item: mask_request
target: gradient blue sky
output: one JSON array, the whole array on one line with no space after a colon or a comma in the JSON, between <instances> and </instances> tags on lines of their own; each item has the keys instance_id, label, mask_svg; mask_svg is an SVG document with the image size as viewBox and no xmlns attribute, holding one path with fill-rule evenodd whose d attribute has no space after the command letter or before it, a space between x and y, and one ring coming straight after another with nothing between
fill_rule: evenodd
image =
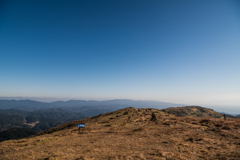
<instances>
[{"instance_id":1,"label":"gradient blue sky","mask_svg":"<svg viewBox=\"0 0 240 160\"><path fill-rule=\"evenodd\" d=\"M201 105L240 106L240 1L236 0L158 0L112 0L108 1L74 0L69 1L65 0L0 0L0 96L59 97L78 99L92 99L96 100L113 99L159 100L168 102Z\"/></svg>"}]
</instances>

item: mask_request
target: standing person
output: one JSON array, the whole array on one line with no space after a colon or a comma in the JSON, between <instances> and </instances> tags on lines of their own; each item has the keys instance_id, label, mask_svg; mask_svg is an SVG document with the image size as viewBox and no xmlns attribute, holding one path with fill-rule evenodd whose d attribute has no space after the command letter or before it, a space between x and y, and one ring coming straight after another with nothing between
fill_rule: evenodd
<instances>
[{"instance_id":1,"label":"standing person","mask_svg":"<svg viewBox=\"0 0 240 160\"><path fill-rule=\"evenodd\" d=\"M226 121L226 114L222 115L224 116L224 120Z\"/></svg>"}]
</instances>

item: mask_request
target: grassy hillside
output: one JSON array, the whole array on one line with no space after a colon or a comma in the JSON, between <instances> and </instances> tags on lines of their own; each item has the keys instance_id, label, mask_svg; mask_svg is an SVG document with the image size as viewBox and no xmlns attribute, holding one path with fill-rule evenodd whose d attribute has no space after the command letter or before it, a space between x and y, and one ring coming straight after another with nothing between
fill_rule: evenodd
<instances>
[{"instance_id":1,"label":"grassy hillside","mask_svg":"<svg viewBox=\"0 0 240 160\"><path fill-rule=\"evenodd\" d=\"M211 109L205 108L198 106L188 106L184 107L173 107L161 110L164 111L166 113L174 115L178 117L209 117L218 118L223 117L223 114L217 112Z\"/></svg>"},{"instance_id":2,"label":"grassy hillside","mask_svg":"<svg viewBox=\"0 0 240 160\"><path fill-rule=\"evenodd\" d=\"M239 136L240 123L240 119L229 119L225 121L221 118L177 117L163 111L154 109L143 109L127 108L120 110L100 115L82 120L78 120L67 123L45 131L41 132L36 136L19 140L13 140L5 141L0 143L1 158L4 159L92 159L240 159L240 134ZM86 126L84 133L79 134L77 125L84 122Z\"/></svg>"}]
</instances>

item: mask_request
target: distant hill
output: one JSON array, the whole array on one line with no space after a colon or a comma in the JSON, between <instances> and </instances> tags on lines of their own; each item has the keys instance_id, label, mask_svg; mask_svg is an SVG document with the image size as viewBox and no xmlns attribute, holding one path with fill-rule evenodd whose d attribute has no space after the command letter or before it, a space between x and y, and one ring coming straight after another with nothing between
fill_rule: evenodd
<instances>
[{"instance_id":1,"label":"distant hill","mask_svg":"<svg viewBox=\"0 0 240 160\"><path fill-rule=\"evenodd\" d=\"M83 113L78 112L74 112L70 110L65 110L61 108L55 108L47 110L30 111L26 111L14 109L5 109L7 110L0 109L0 113L10 115L16 115L25 117L28 116L40 117L51 118L65 120L82 119L87 118L88 115L87 115Z\"/></svg>"},{"instance_id":2,"label":"distant hill","mask_svg":"<svg viewBox=\"0 0 240 160\"><path fill-rule=\"evenodd\" d=\"M170 107L183 106L182 104L178 104L162 102L158 101L144 101L138 100L120 99L115 99L115 100L97 101L92 100L88 101L82 100L78 100L60 101L52 102L51 104L55 105L53 106L64 107L81 107L85 106L98 107L108 107L109 109L113 108L113 109L130 107L141 108L155 108L160 109Z\"/></svg>"},{"instance_id":3,"label":"distant hill","mask_svg":"<svg viewBox=\"0 0 240 160\"><path fill-rule=\"evenodd\" d=\"M169 107L172 107L183 106L182 104L178 104L162 102L158 101L139 101L124 99L117 99L113 100L99 101L89 100L91 101L80 100L58 101L50 103L34 101L32 100L0 100L0 109L14 109L28 111L46 110L56 108L63 108L61 109L76 111L81 112L87 114L94 115L88 110L85 109L89 106L90 110L98 110L95 115L101 112L105 113L109 111L113 111L124 108L128 107L143 108L152 108L161 109ZM84 112L79 109L80 107L84 107L86 108L81 108L85 111Z\"/></svg>"},{"instance_id":4,"label":"distant hill","mask_svg":"<svg viewBox=\"0 0 240 160\"><path fill-rule=\"evenodd\" d=\"M59 119L40 117L28 116L24 117L24 116L13 115L1 114L0 112L0 132L12 128L20 128L31 129L31 130L39 132L44 130L49 129L56 126L67 122L68 121L62 120L57 120Z\"/></svg>"},{"instance_id":5,"label":"distant hill","mask_svg":"<svg viewBox=\"0 0 240 160\"><path fill-rule=\"evenodd\" d=\"M27 113L27 115L32 116L39 117L52 118L60 120L69 120L82 119L87 118L87 115L83 113L70 111L71 110L66 110L59 108L53 108L55 109L43 110L35 111Z\"/></svg>"},{"instance_id":6,"label":"distant hill","mask_svg":"<svg viewBox=\"0 0 240 160\"><path fill-rule=\"evenodd\" d=\"M90 106L85 106L81 107L71 107L67 109L70 110L74 112L80 112L85 114L89 116L90 117L105 113L115 111L119 109L117 108L113 108L107 107L101 106L103 107L98 106L100 107Z\"/></svg>"},{"instance_id":7,"label":"distant hill","mask_svg":"<svg viewBox=\"0 0 240 160\"><path fill-rule=\"evenodd\" d=\"M0 142L3 141L13 139L19 139L23 138L28 137L37 133L37 132L32 131L32 130L21 128L12 128L7 130L6 130L2 132L0 132Z\"/></svg>"},{"instance_id":8,"label":"distant hill","mask_svg":"<svg viewBox=\"0 0 240 160\"><path fill-rule=\"evenodd\" d=\"M12 128L17 128L15 127L21 128L30 129L33 131L39 132L45 130L52 128L72 120L80 119L84 119L88 116L86 114L74 112L69 110L65 110L60 108L54 108L56 109L44 110L34 111L30 112L13 109L4 110L0 110L0 132Z\"/></svg>"},{"instance_id":9,"label":"distant hill","mask_svg":"<svg viewBox=\"0 0 240 160\"><path fill-rule=\"evenodd\" d=\"M40 102L31 100L0 100L0 109L13 109L13 108L15 109L27 111L33 111L47 109L53 108L53 106L49 103Z\"/></svg>"},{"instance_id":10,"label":"distant hill","mask_svg":"<svg viewBox=\"0 0 240 160\"><path fill-rule=\"evenodd\" d=\"M48 97L43 98L45 97L0 97L0 100L30 100L42 102L49 102L49 103L51 102L63 100L66 101L71 99L68 98L56 98L52 97L52 98L50 97L46 98Z\"/></svg>"},{"instance_id":11,"label":"distant hill","mask_svg":"<svg viewBox=\"0 0 240 160\"><path fill-rule=\"evenodd\" d=\"M4 128L7 128L20 127L18 126L23 127L24 125L24 117L16 115L11 115L1 114L0 112L0 131L4 130Z\"/></svg>"},{"instance_id":12,"label":"distant hill","mask_svg":"<svg viewBox=\"0 0 240 160\"><path fill-rule=\"evenodd\" d=\"M235 118L240 118L240 115L236 115Z\"/></svg>"},{"instance_id":13,"label":"distant hill","mask_svg":"<svg viewBox=\"0 0 240 160\"><path fill-rule=\"evenodd\" d=\"M53 102L51 103L53 106L57 106L62 108L76 112L80 112L90 116L96 116L96 115L114 111L128 107L143 108L151 108L162 109L164 108L178 106L183 106L180 104L169 103L157 101L140 101L124 99L114 99L116 100L96 101L92 101L94 100L88 101L82 100L78 100L60 101Z\"/></svg>"},{"instance_id":14,"label":"distant hill","mask_svg":"<svg viewBox=\"0 0 240 160\"><path fill-rule=\"evenodd\" d=\"M14 109L0 109L0 113L4 114L13 115L26 116L28 112L29 113L30 112L16 109L12 108Z\"/></svg>"},{"instance_id":15,"label":"distant hill","mask_svg":"<svg viewBox=\"0 0 240 160\"><path fill-rule=\"evenodd\" d=\"M205 108L198 106L188 106L184 107L173 107L161 110L164 111L166 113L174 115L178 117L203 117L201 118L208 117L219 118L223 116L223 114L217 112L211 109Z\"/></svg>"},{"instance_id":16,"label":"distant hill","mask_svg":"<svg viewBox=\"0 0 240 160\"><path fill-rule=\"evenodd\" d=\"M34 118L38 119L34 122L37 124L33 125L35 126L30 129L33 131L40 132L46 130L57 126L65 123L69 121L55 119L51 118L47 118L41 117L42 118L36 117L32 117L30 118ZM40 122L38 123L36 123L36 122ZM34 123L33 121L32 123Z\"/></svg>"}]
</instances>

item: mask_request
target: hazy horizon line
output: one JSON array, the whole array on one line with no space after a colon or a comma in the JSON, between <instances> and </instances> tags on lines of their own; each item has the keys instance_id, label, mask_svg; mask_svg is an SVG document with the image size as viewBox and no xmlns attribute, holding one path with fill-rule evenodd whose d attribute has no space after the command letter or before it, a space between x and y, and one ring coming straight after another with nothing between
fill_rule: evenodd
<instances>
[{"instance_id":1,"label":"hazy horizon line","mask_svg":"<svg viewBox=\"0 0 240 160\"><path fill-rule=\"evenodd\" d=\"M146 99L139 99L123 98L112 98L114 99L108 98L101 98L97 99L99 98L92 99L88 98L84 99L78 98L66 98L60 97L62 98L56 97L37 97L21 96L13 96L15 97L7 96L0 96L0 100L15 100L19 98L27 100L38 99L40 100L41 99L58 99L60 101L64 101L64 102L72 100L76 100L91 101L102 101L119 100L124 100L141 101L154 101L166 103L172 103L179 104L174 102L169 102L157 100L151 99L152 100ZM34 100L36 101L38 100ZM5 98L7 99L4 99Z\"/></svg>"},{"instance_id":2,"label":"hazy horizon line","mask_svg":"<svg viewBox=\"0 0 240 160\"><path fill-rule=\"evenodd\" d=\"M40 97L22 96L0 96L0 100L33 100L43 102L47 102L49 103L57 101L64 101L64 102L72 100L76 100L91 101L101 101L118 100L124 100L141 101L155 101L159 102L168 103L176 104L188 106L215 106L215 107L219 106L220 107L225 106L229 106L236 107L240 105L236 105L220 104L222 105L216 104L207 104L206 102L198 103L184 102L186 103L177 102L165 101L153 99L141 99L123 98L81 98L71 97L73 98L65 97Z\"/></svg>"}]
</instances>

